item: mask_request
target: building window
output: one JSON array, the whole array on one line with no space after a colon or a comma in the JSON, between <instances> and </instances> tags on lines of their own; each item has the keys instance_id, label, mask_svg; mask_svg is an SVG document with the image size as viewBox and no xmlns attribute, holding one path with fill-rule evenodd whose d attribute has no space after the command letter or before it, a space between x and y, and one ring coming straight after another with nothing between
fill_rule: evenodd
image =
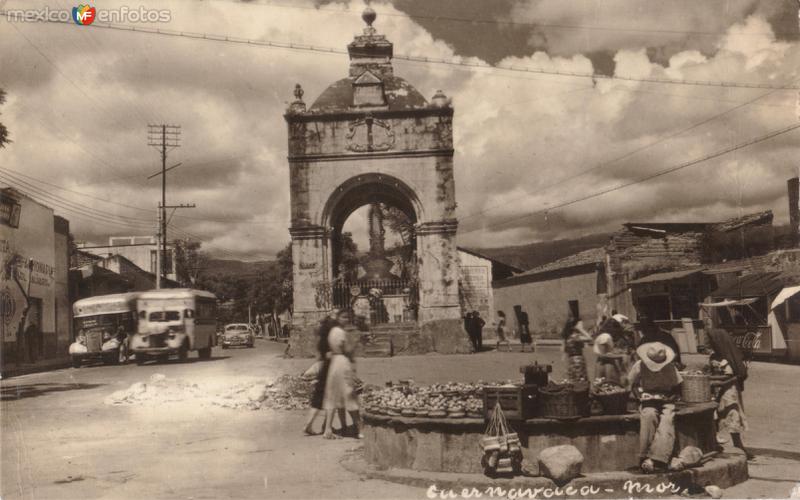
<instances>
[{"instance_id":1,"label":"building window","mask_svg":"<svg viewBox=\"0 0 800 500\"><path fill-rule=\"evenodd\" d=\"M9 198L3 197L0 200L0 223L16 228L19 228L20 208L20 204Z\"/></svg>"}]
</instances>

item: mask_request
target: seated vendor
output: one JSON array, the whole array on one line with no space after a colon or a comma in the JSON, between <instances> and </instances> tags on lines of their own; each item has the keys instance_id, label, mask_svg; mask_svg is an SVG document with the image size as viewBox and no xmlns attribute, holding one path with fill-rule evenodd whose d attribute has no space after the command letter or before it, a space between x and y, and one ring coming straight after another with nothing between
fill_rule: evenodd
<instances>
[{"instance_id":1,"label":"seated vendor","mask_svg":"<svg viewBox=\"0 0 800 500\"><path fill-rule=\"evenodd\" d=\"M617 348L611 334L607 333L601 333L594 340L593 350L597 354L595 372L595 379L601 379L623 385L627 383L626 377L627 357L623 351Z\"/></svg>"},{"instance_id":2,"label":"seated vendor","mask_svg":"<svg viewBox=\"0 0 800 500\"><path fill-rule=\"evenodd\" d=\"M642 342L635 352L639 358L630 369L629 378L634 392L640 402L640 427L639 450L641 469L645 472L652 472L656 470L665 470L670 462L675 442L675 434L674 421L675 407L673 403L679 393L682 379L675 365L675 351L669 346L660 342Z\"/></svg>"}]
</instances>

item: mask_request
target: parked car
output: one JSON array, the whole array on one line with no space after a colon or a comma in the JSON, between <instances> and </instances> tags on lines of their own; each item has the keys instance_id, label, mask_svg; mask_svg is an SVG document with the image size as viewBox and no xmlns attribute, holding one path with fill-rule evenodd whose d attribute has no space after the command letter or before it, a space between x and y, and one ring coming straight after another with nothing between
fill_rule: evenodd
<instances>
[{"instance_id":1,"label":"parked car","mask_svg":"<svg viewBox=\"0 0 800 500\"><path fill-rule=\"evenodd\" d=\"M223 334L221 344L223 349L233 346L245 346L249 348L254 347L255 339L255 335L252 329L248 324L242 323L226 324Z\"/></svg>"}]
</instances>

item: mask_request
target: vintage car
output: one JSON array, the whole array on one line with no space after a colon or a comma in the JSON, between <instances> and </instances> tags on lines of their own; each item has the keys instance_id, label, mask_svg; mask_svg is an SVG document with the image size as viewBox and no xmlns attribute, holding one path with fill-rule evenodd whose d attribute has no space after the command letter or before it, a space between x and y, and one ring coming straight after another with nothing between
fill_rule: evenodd
<instances>
[{"instance_id":1,"label":"vintage car","mask_svg":"<svg viewBox=\"0 0 800 500\"><path fill-rule=\"evenodd\" d=\"M255 335L252 329L248 324L242 323L226 324L223 334L221 344L223 349L233 346L245 346L250 348L254 347L255 339Z\"/></svg>"}]
</instances>

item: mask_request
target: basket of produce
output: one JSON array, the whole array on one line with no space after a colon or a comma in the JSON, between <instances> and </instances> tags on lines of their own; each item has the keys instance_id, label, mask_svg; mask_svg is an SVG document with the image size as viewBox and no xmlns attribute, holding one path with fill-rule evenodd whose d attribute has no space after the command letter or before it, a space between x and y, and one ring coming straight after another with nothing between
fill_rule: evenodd
<instances>
[{"instance_id":1,"label":"basket of produce","mask_svg":"<svg viewBox=\"0 0 800 500\"><path fill-rule=\"evenodd\" d=\"M490 419L493 413L495 406L499 405L502 409L506 418L514 420L525 420L534 416L537 393L537 386L533 385L520 385L507 384L503 385L484 386L483 390L483 407L485 418Z\"/></svg>"},{"instance_id":2,"label":"basket of produce","mask_svg":"<svg viewBox=\"0 0 800 500\"><path fill-rule=\"evenodd\" d=\"M683 401L691 403L699 403L711 401L712 397L711 384L711 377L701 371L681 372L683 380L681 387L681 396Z\"/></svg>"},{"instance_id":3,"label":"basket of produce","mask_svg":"<svg viewBox=\"0 0 800 500\"><path fill-rule=\"evenodd\" d=\"M590 416L589 384L583 382L574 384L569 382L559 384L551 382L547 386L539 388L538 401L538 415L545 418L564 419L571 419Z\"/></svg>"},{"instance_id":4,"label":"basket of produce","mask_svg":"<svg viewBox=\"0 0 800 500\"><path fill-rule=\"evenodd\" d=\"M627 413L628 402L629 398L629 391L619 384L605 380L601 380L592 387L592 397L601 405L604 415L618 415Z\"/></svg>"}]
</instances>

